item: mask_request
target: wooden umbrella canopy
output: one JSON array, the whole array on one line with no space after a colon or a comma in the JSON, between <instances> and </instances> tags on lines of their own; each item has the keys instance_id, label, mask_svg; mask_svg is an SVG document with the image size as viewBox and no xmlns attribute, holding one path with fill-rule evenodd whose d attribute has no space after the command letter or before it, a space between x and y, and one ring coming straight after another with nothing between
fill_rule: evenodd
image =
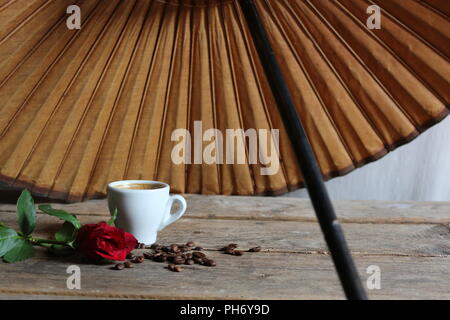
<instances>
[{"instance_id":1,"label":"wooden umbrella canopy","mask_svg":"<svg viewBox=\"0 0 450 320\"><path fill-rule=\"evenodd\" d=\"M104 196L107 182L125 179L161 180L170 183L174 192L213 194L279 194L302 186L303 180L291 145L239 5L233 0L178 1L140 0L0 0L0 181L8 186L31 189L35 195L72 201ZM256 4L324 177L329 178L345 174L413 139L422 131L441 120L448 114L450 69L448 61L450 48L449 6L445 0L334 0L260 0ZM260 164L174 164L171 160L173 130L184 128L193 131L195 121L202 121L203 129L280 129L279 155L280 169L275 175L261 176ZM370 30L366 27L367 7L378 4L382 10L382 29ZM68 30L66 8L73 3L81 7L82 25L81 30Z\"/></svg>"}]
</instances>

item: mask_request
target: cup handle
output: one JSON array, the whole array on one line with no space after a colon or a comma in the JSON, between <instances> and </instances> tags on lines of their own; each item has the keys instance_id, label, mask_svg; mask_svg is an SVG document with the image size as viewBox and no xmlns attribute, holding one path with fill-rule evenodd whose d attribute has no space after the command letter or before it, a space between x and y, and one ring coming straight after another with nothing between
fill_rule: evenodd
<instances>
[{"instance_id":1,"label":"cup handle","mask_svg":"<svg viewBox=\"0 0 450 320\"><path fill-rule=\"evenodd\" d=\"M158 231L160 231L177 220L182 217L185 212L187 208L187 204L185 199L182 196L178 195L171 195L167 204L165 214L162 222L159 228L158 227ZM171 214L171 210L174 202L178 202L180 205L180 207L177 212Z\"/></svg>"}]
</instances>

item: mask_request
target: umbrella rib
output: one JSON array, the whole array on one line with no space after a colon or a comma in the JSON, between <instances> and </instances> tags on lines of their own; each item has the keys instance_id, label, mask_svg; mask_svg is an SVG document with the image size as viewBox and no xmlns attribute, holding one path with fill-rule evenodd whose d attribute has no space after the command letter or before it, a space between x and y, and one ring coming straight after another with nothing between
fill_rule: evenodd
<instances>
[{"instance_id":1,"label":"umbrella rib","mask_svg":"<svg viewBox=\"0 0 450 320\"><path fill-rule=\"evenodd\" d=\"M45 126L41 132L41 134L37 140L35 145L30 153L34 152L35 147L41 139L46 127L52 118L59 109L63 102L65 96L70 90L75 83L78 77L88 62L89 59L105 34L106 34L110 25L113 21L113 18L119 8L120 4L118 4L114 9L102 29L99 35L96 40L89 49L86 55L83 59L81 64L72 78L66 90L58 102L53 113L50 116ZM66 149L62 160L57 170L55 178L51 187L47 190L47 194L51 194L57 177L59 176L60 170L62 170L63 164L68 154L74 138L78 129L76 129L75 133ZM85 113L89 107L90 103L88 103ZM81 119L77 126L80 126L82 119ZM95 94L96 86L93 94Z\"/></svg>"},{"instance_id":2,"label":"umbrella rib","mask_svg":"<svg viewBox=\"0 0 450 320\"><path fill-rule=\"evenodd\" d=\"M225 18L222 6L219 14L220 16L221 26L223 31L223 35L226 49L228 62L230 66L230 71L232 79L233 89L235 97L235 101L237 110L238 111L239 127L245 130L245 125L244 116L242 112L242 106L239 99L239 90L238 86L236 82L236 73L233 62L230 47L230 40L229 35L225 26ZM255 173L253 169L252 171L251 165L249 159L249 150L248 146L245 142L245 136L244 139L244 143L246 155L247 163L247 169L251 178L252 182L253 190L253 194L257 191Z\"/></svg>"},{"instance_id":3,"label":"umbrella rib","mask_svg":"<svg viewBox=\"0 0 450 320\"><path fill-rule=\"evenodd\" d=\"M370 69L364 61L352 48L345 40L328 21L322 14L320 10L309 0L306 0L309 6L315 11L317 15L330 30L341 42L355 58L366 71L377 83L383 90L385 93L395 104L412 125L417 128L419 126L414 119L412 119L410 115L402 106L392 94L386 87L376 74Z\"/></svg>"},{"instance_id":4,"label":"umbrella rib","mask_svg":"<svg viewBox=\"0 0 450 320\"><path fill-rule=\"evenodd\" d=\"M390 52L393 57L401 64L422 83L422 85L435 95L443 103L445 103L445 98L439 93L422 77L420 73L419 73L397 54L397 52L384 41L374 32L368 34L379 43L379 45L386 49L386 51ZM392 23L396 23L406 31L413 34L429 47L430 47L421 37L417 35L407 28L387 11L387 15L391 18ZM363 26L360 20L346 7L341 3L338 2L338 6L344 11L357 23Z\"/></svg>"},{"instance_id":5,"label":"umbrella rib","mask_svg":"<svg viewBox=\"0 0 450 320\"><path fill-rule=\"evenodd\" d=\"M329 58L320 46L313 34L308 28L295 13L293 8L289 7L291 14L301 26L307 36L314 45L317 51L336 77L350 98L366 120L380 140L383 142L385 152L390 148L388 142L384 138L381 133L379 129L373 121L359 101L355 96L342 77L340 73L336 69L333 64L329 59ZM372 158L374 160L378 158L372 156L356 161L350 151L348 151L352 158L354 166L358 167L360 163L365 163ZM381 152L384 150L379 150Z\"/></svg>"},{"instance_id":6,"label":"umbrella rib","mask_svg":"<svg viewBox=\"0 0 450 320\"><path fill-rule=\"evenodd\" d=\"M6 40L12 36L24 25L28 22L37 14L48 6L51 2L51 0L48 0L45 4L36 9L26 17L23 21L14 27L13 30L12 30L2 38L0 40L0 45L2 45ZM3 8L0 8L0 12L2 9Z\"/></svg>"},{"instance_id":7,"label":"umbrella rib","mask_svg":"<svg viewBox=\"0 0 450 320\"><path fill-rule=\"evenodd\" d=\"M367 0L376 5L377 5L383 9L384 13L384 14L388 14L391 18L391 19L395 21L406 30L407 30L417 38L421 40L435 52L440 55L444 58L448 60L449 58L447 54L445 53L429 40L425 38L416 31L410 27L408 26L398 18L395 14L385 7L378 2L380 0ZM417 2L419 6L421 3ZM448 21L448 16L446 18Z\"/></svg>"},{"instance_id":8,"label":"umbrella rib","mask_svg":"<svg viewBox=\"0 0 450 320\"><path fill-rule=\"evenodd\" d=\"M272 130L275 126L270 116L270 113L268 109L268 103L263 91L261 80L257 71L256 63L254 58L249 47L250 42L244 30L243 19L237 5L235 5L233 11L236 17L237 17L238 25L242 35L246 52L249 59L252 71L254 77L264 110L264 113L270 128ZM282 167L283 177L286 183L286 188L289 188L289 180L288 171L285 163L281 158L281 149L279 154L281 169Z\"/></svg>"},{"instance_id":9,"label":"umbrella rib","mask_svg":"<svg viewBox=\"0 0 450 320\"><path fill-rule=\"evenodd\" d=\"M86 63L87 60L98 43L98 38L89 49L86 55L83 59L81 63L78 67L75 73L71 78L68 85L64 90L63 94L59 98L56 104L53 109L52 109L41 130L37 136L33 144L18 173L14 179L15 183L21 175L25 167L28 163L32 155L35 151L39 143L44 135L45 129L48 127L49 123L59 109L64 97L74 83L75 80ZM36 85L33 91L29 95L26 100L23 104L23 107L29 100L29 99L44 79L52 69L60 60L69 47L72 43L72 40L76 39L75 35L66 45L63 50L58 57L52 64ZM108 19L107 23L103 27L100 32L102 35L106 28L106 26L109 22L112 15ZM94 9L97 10L98 6ZM116 7L113 12L118 8Z\"/></svg>"},{"instance_id":10,"label":"umbrella rib","mask_svg":"<svg viewBox=\"0 0 450 320\"><path fill-rule=\"evenodd\" d=\"M211 106L213 126L214 128L218 127L217 117L216 102L217 101L216 97L216 93L214 83L214 64L212 51L211 44L212 40L211 39L211 30L210 26L211 24L210 20L211 18L210 16L211 10L209 10L210 4L208 1L207 9L205 13L205 22L207 37L206 37L208 53L208 58L209 74L211 90L211 96L212 102ZM219 184L219 193L222 194L223 192L223 188L222 183L223 179L222 172L217 164L215 166L217 177ZM201 175L203 179L205 165L204 164L200 166L202 171ZM202 182L202 189L204 184Z\"/></svg>"},{"instance_id":11,"label":"umbrella rib","mask_svg":"<svg viewBox=\"0 0 450 320\"><path fill-rule=\"evenodd\" d=\"M5 77L0 83L0 88L4 86L6 83L14 74L32 55L44 42L57 28L66 18L67 17L63 16L53 24L50 29L45 32L45 33L33 46L21 59L12 69ZM77 0L74 5L80 5L80 3L84 0ZM0 10L1 12L1 7Z\"/></svg>"},{"instance_id":12,"label":"umbrella rib","mask_svg":"<svg viewBox=\"0 0 450 320\"><path fill-rule=\"evenodd\" d=\"M164 99L164 103L162 119L162 123L159 134L158 144L156 152L155 165L156 169L154 174L157 181L159 178L158 174L161 158L162 149L163 145L162 141L164 140L164 129L166 122L167 114L167 110L169 107L169 98L172 87L173 74L175 53L177 49L177 45L178 39L177 34L179 23L179 19L180 11L178 8L177 12L175 22L173 43L172 46L170 59L170 63L167 80L166 89L166 93ZM130 153L130 159L131 157L131 151Z\"/></svg>"},{"instance_id":13,"label":"umbrella rib","mask_svg":"<svg viewBox=\"0 0 450 320\"><path fill-rule=\"evenodd\" d=\"M126 30L131 17L137 5L137 1L133 4L133 8L131 9L126 21L123 26L110 54L109 55L98 80L95 85L94 89L90 97L86 107L74 133L62 159L52 184L51 190L53 190L57 181L57 179L61 173L65 162L70 154L70 150L75 141L84 121L89 110L92 106L94 99L98 92L98 90L101 85L115 55L120 46L125 34L124 31Z\"/></svg>"},{"instance_id":14,"label":"umbrella rib","mask_svg":"<svg viewBox=\"0 0 450 320\"><path fill-rule=\"evenodd\" d=\"M95 159L90 173L83 198L87 197L89 193L88 187L93 183L95 172L100 160L102 151L105 145L106 139L112 123L115 114L118 108L119 102L126 85L128 79L132 68L133 62L135 62L136 57L139 46L141 40L145 43L146 39L141 39L142 33L145 28L145 22L143 24L129 60L127 64L125 73L123 77L118 91L114 100L112 110L108 118ZM153 5L151 5L148 10L147 15L152 11ZM162 24L160 21L160 25Z\"/></svg>"},{"instance_id":15,"label":"umbrella rib","mask_svg":"<svg viewBox=\"0 0 450 320\"><path fill-rule=\"evenodd\" d=\"M125 178L129 171L134 145L135 147L135 140L142 120L142 116L149 90L150 80L153 69L155 65L155 59L159 47L160 46L156 45L152 53L150 61L149 68L148 72L146 76L144 87L140 101L135 121L135 125L133 129L131 141L128 150L127 160L125 166L123 174L123 178ZM158 43L161 38L162 21L167 13L167 5L165 5L161 19L161 23L159 27L158 32L156 43ZM158 159L156 156L154 164L154 168L157 166ZM152 7L150 7L146 17L150 14ZM154 175L156 175L156 171L154 170ZM144 156L147 152L145 149ZM161 131L159 135L161 137ZM153 175L152 179L155 177ZM145 26L145 23L142 25Z\"/></svg>"},{"instance_id":16,"label":"umbrella rib","mask_svg":"<svg viewBox=\"0 0 450 320\"><path fill-rule=\"evenodd\" d=\"M264 1L271 12L273 20L274 20L284 39L289 46L290 49L297 62L303 73L309 85L312 89L321 107L327 118L330 122L339 139L351 161L354 166L357 162L352 153L348 144L343 136L326 106L320 94L303 63L301 59L295 51L291 42L286 34L286 33L275 14L273 9L267 0ZM329 148L325 148L329 158L332 159L332 155L330 152ZM319 136L322 142L325 143L325 139L323 137L319 132ZM318 132L321 131L317 128ZM340 169L336 168L338 171Z\"/></svg>"}]
</instances>

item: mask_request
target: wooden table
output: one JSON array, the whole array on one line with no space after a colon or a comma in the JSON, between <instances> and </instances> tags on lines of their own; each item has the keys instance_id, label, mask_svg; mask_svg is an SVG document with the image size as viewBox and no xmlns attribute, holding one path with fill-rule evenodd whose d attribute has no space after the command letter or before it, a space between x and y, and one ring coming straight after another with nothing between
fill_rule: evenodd
<instances>
[{"instance_id":1,"label":"wooden table","mask_svg":"<svg viewBox=\"0 0 450 320\"><path fill-rule=\"evenodd\" d=\"M0 298L76 299L87 298L201 299L344 299L339 282L309 201L289 198L200 196L186 196L189 208L184 218L160 233L159 241L165 244L184 243L191 239L203 246L217 263L217 267L187 266L184 272L174 273L165 269L165 264L147 261L133 269L118 271L110 270L110 265L100 265L90 264L76 257L66 258L49 257L42 251L33 259L15 264L0 263ZM381 289L368 291L370 298L393 299L439 298L450 299L450 236L449 232L450 214L450 203L349 201L334 203L364 284L369 276L366 269L373 264L381 269ZM73 204L55 204L55 206L77 214L83 223L92 223L107 219L107 208L104 200ZM238 243L242 249L260 245L264 250L259 253L247 253L241 257L230 256L217 251L220 247L231 242ZM37 232L47 237L60 226L60 220L39 213ZM71 265L78 265L81 269L81 290L70 290L66 288L67 268ZM0 221L11 226L15 226L15 205L3 204L0 208Z\"/></svg>"}]
</instances>

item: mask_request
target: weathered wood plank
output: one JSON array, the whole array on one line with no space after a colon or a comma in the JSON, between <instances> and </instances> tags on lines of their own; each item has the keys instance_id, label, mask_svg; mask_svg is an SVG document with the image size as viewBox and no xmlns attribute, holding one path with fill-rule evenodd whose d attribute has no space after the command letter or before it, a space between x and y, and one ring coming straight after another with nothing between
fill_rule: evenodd
<instances>
[{"instance_id":1,"label":"weathered wood plank","mask_svg":"<svg viewBox=\"0 0 450 320\"><path fill-rule=\"evenodd\" d=\"M269 220L305 221L315 221L315 215L309 200L305 199L274 197L239 197L187 195L188 207L187 214L192 218L222 219ZM335 205L338 216L342 222L368 223L431 223L450 224L450 202L396 202L374 201L336 201ZM54 204L54 206L81 215L95 214L108 215L106 200L92 200L87 202L72 204ZM0 212L15 212L15 204L0 204Z\"/></svg>"},{"instance_id":2,"label":"weathered wood plank","mask_svg":"<svg viewBox=\"0 0 450 320\"><path fill-rule=\"evenodd\" d=\"M192 239L208 249L208 254L218 262L216 269L189 265L183 273L172 273L164 269L164 265L147 261L133 269L120 271L108 270L109 266L88 264L76 257L66 258L48 258L41 249L36 258L12 265L0 262L0 299L18 298L23 299L30 297L39 299L104 298L191 299L330 299L343 298L343 294L312 209L308 200L279 198L200 196L188 195L189 210L185 217L159 234L161 243L181 243ZM369 291L370 298L393 299L450 299L450 271L448 267L450 250L450 235L448 227L450 220L450 203L352 201L335 203L346 235L364 282L368 276L365 272L369 265L378 265L382 272L382 290ZM77 214L83 223L92 223L105 219L108 214L105 200L99 200L67 205L59 204L54 205ZM246 254L242 257L227 256L214 250L228 242L238 242L243 249L260 244L265 251L257 254ZM74 291L66 289L66 267L72 264L80 265L82 272L82 290ZM48 237L62 224L57 218L38 214L37 234ZM0 222L16 227L15 206L2 204L0 208Z\"/></svg>"},{"instance_id":3,"label":"weathered wood plank","mask_svg":"<svg viewBox=\"0 0 450 320\"><path fill-rule=\"evenodd\" d=\"M163 264L147 261L133 268L120 271L110 270L110 265L99 265L87 264L75 258L67 259L60 259L40 257L15 264L0 264L0 295L30 295L37 298L53 295L79 299L79 297L116 298L173 299L343 299L343 294L331 261L328 256L279 253L258 253L240 257L234 257L215 252L209 254L217 261L218 266L214 268L198 266L187 266L182 273L173 273L168 271ZM449 258L376 257L363 256L355 259L364 283L369 276L366 272L367 266L376 265L381 268L381 290L368 291L371 299L450 299L450 279ZM73 263L81 267L81 290L68 290L66 286L67 275L66 268Z\"/></svg>"},{"instance_id":4,"label":"weathered wood plank","mask_svg":"<svg viewBox=\"0 0 450 320\"><path fill-rule=\"evenodd\" d=\"M159 235L159 240L165 244L176 243L184 243L190 240L196 241L207 249L215 250L231 242L239 243L243 248L248 248L258 245L269 251L306 253L311 252L326 252L327 248L317 222L309 222L242 220L201 220L185 217L162 231ZM450 254L450 234L447 226L440 225L420 224L407 225L401 224L353 224L342 224L349 246L354 254L430 256L442 256ZM39 214L36 231L38 236L51 237L61 224L57 218ZM14 214L10 213L3 213L1 221L9 226L17 226ZM105 216L79 216L82 223L95 223L101 221Z\"/></svg>"}]
</instances>

